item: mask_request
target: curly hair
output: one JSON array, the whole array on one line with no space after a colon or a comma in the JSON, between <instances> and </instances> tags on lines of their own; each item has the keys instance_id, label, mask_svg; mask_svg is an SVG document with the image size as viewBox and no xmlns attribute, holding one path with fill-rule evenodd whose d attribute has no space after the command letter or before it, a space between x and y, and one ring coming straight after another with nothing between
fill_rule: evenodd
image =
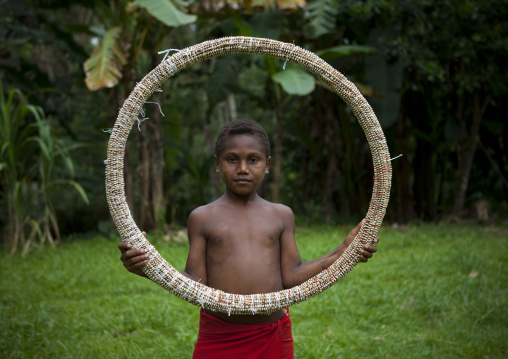
<instances>
[{"instance_id":1,"label":"curly hair","mask_svg":"<svg viewBox=\"0 0 508 359\"><path fill-rule=\"evenodd\" d=\"M267 159L270 155L270 144L268 136L265 130L259 124L254 121L250 120L235 120L228 123L219 131L215 145L215 155L218 159L228 139L234 135L247 134L257 137L257 138L264 148Z\"/></svg>"}]
</instances>

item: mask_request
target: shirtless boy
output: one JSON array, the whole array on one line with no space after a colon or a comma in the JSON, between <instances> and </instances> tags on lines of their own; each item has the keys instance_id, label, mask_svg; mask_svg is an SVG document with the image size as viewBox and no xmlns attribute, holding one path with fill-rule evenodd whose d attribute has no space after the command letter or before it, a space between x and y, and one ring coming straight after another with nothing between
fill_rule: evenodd
<instances>
[{"instance_id":1,"label":"shirtless boy","mask_svg":"<svg viewBox=\"0 0 508 359\"><path fill-rule=\"evenodd\" d=\"M256 190L269 170L271 162L269 139L263 128L253 121L239 120L226 124L219 132L215 148L215 167L226 187L225 193L216 201L196 209L189 215L188 226L189 252L185 269L181 273L191 279L229 293L247 294L275 292L301 284L328 267L340 256L352 241L359 230L360 223L339 246L327 255L309 262L302 262L295 241L295 220L292 210L286 206L266 201L257 194ZM293 347L289 317L282 309L267 315L231 315L215 312L201 312L200 329L194 357L240 357L245 358L258 357L271 358L269 352L277 357L292 357ZM141 269L147 262L148 257L142 249L130 250L130 244L122 241L118 246L122 253L121 260L128 271L145 277ZM361 252L360 260L365 263L377 250L375 246L366 244ZM247 331L251 328L256 328L255 333L232 335L232 331ZM220 326L226 327L228 335L220 335ZM206 331L209 326L214 328L212 332ZM260 339L258 327L263 334ZM247 354L240 355L243 348Z\"/></svg>"}]
</instances>

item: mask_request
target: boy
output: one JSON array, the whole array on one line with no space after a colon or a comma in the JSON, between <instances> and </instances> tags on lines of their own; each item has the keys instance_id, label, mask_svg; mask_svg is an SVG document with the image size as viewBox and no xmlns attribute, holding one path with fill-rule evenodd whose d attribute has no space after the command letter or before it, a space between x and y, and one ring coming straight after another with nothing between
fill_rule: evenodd
<instances>
[{"instance_id":1,"label":"boy","mask_svg":"<svg viewBox=\"0 0 508 359\"><path fill-rule=\"evenodd\" d=\"M256 192L271 164L269 140L265 130L254 121L238 120L226 124L219 132L215 148L215 167L226 187L225 193L216 201L196 209L189 215L188 225L189 252L185 270L180 273L191 279L229 293L246 294L274 292L300 284L327 268L339 257L353 240L360 228L360 223L336 249L321 258L308 262L302 263L295 241L295 222L293 212L289 207L264 200ZM289 314L279 310L268 315L232 315L216 312L200 312L200 328L193 358L293 358L293 344ZM130 250L130 244L122 241L118 246L122 253L121 258L124 266L131 272L145 277L140 268L146 265L148 257L143 250ZM361 253L360 261L366 262L377 250L375 246L365 245Z\"/></svg>"}]
</instances>

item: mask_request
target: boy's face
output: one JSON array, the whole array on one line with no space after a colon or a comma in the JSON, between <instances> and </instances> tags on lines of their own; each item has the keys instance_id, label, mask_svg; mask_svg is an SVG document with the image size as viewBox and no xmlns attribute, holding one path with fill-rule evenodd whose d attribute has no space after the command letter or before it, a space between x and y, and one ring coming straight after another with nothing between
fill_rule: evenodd
<instances>
[{"instance_id":1,"label":"boy's face","mask_svg":"<svg viewBox=\"0 0 508 359\"><path fill-rule=\"evenodd\" d=\"M222 173L222 179L228 189L239 195L249 194L255 191L262 181L264 176L268 172L271 161L271 157L266 158L266 154L263 146L256 137L248 134L241 134L230 137L225 144L219 158L215 157L215 163L216 171Z\"/></svg>"}]
</instances>

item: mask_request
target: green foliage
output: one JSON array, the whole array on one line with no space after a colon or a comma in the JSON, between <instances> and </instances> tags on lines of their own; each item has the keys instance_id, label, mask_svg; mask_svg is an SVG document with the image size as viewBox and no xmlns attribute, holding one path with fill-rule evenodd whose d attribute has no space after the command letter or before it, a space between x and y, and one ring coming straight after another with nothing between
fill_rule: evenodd
<instances>
[{"instance_id":1,"label":"green foliage","mask_svg":"<svg viewBox=\"0 0 508 359\"><path fill-rule=\"evenodd\" d=\"M397 21L392 25L394 32L387 33L383 42L390 54L401 57L424 81L443 85L443 90L450 90L450 86L455 87L461 93L471 93L480 87L489 92L502 86L506 92L506 86L493 80L503 72L503 65L498 55L506 52L508 26L503 18L507 14L506 7L491 1L470 1L448 0L437 6L426 1L406 2L394 11ZM428 36L430 31L433 36Z\"/></svg>"},{"instance_id":2,"label":"green foliage","mask_svg":"<svg viewBox=\"0 0 508 359\"><path fill-rule=\"evenodd\" d=\"M209 90L207 98L211 106L214 106L222 102L224 102L231 93L235 93L238 89L238 74L241 66L245 63L232 56L218 58L210 72L209 77L206 81L206 85Z\"/></svg>"},{"instance_id":3,"label":"green foliage","mask_svg":"<svg viewBox=\"0 0 508 359\"><path fill-rule=\"evenodd\" d=\"M32 221L28 213L26 197L30 198L30 184L34 167L24 168L21 164L30 165L35 148L30 142L30 138L33 134L33 127L27 125L26 118L33 109L27 105L20 90L14 89L5 94L2 82L0 80L0 108L1 112L0 123L0 160L1 168L0 173L3 208L7 208L8 228L6 234L14 249L19 244L24 245L27 240L25 230L27 226L33 227L28 239L29 240L40 231L37 222Z\"/></svg>"},{"instance_id":4,"label":"green foliage","mask_svg":"<svg viewBox=\"0 0 508 359\"><path fill-rule=\"evenodd\" d=\"M251 28L254 30L252 36L259 37L274 39L279 39L281 34L284 30L284 13L277 11L266 11L262 12L258 12L254 13L252 17L248 20Z\"/></svg>"},{"instance_id":5,"label":"green foliage","mask_svg":"<svg viewBox=\"0 0 508 359\"><path fill-rule=\"evenodd\" d=\"M506 203L508 170L506 147L508 130L503 111L507 90L505 58L508 47L506 2L446 0L438 4L426 1L315 0L298 7L257 1L213 3L173 0L132 2L124 0L73 3L53 2L45 3L7 0L0 18L0 56L2 63L0 74L7 88L18 88L48 115L40 123L51 129L49 134L69 150L78 142L87 147L70 167L59 154L54 165L48 167L48 143L33 139L46 134L39 128L31 111L19 115L23 125L8 124L19 129L15 161L9 159L10 144L3 146L0 176L10 175L49 178L48 197L52 199L63 236L73 232L96 230L97 224L110 220L104 196L103 163L108 138L100 130L109 128L133 85L163 59L157 52L166 48L178 49L220 36L246 35L278 39L314 51L353 82L367 98L383 126L392 156L402 153L403 157L394 161L393 189L386 220L401 222L414 218L433 220L445 217L450 211L458 178L456 164L463 154L471 127L475 95L484 110L477 136L483 148L476 151L465 208L469 210L476 199L490 200L492 219L505 219L508 208ZM146 106L148 120L130 136L125 168L131 176L133 214L138 221L142 179L138 167L142 162L163 158L164 183L162 195L150 194L167 209L166 222L184 226L190 210L217 197L222 191L220 181L211 168L214 136L221 125L235 118L252 118L264 126L282 151L280 180L272 170L259 192L268 199L276 183L280 183L280 201L291 206L297 215L313 223L331 219L356 218L365 214L372 186L372 162L365 136L348 107L319 82L299 77L303 70L290 66L282 72L284 61L262 56L230 55L195 64L169 80L155 97L166 116L158 122L150 111L158 109L156 104ZM0 210L0 226L7 228L9 210L5 200L15 193L25 221L25 237L44 233L29 198L43 187L31 188L32 181L18 181L17 185L1 188L3 206ZM95 84L118 83L112 88L91 92L84 85L84 62L95 58ZM156 134L161 134L164 153L156 156L151 147L141 156L140 137L152 145ZM85 188L91 204L88 208L74 197ZM152 217L161 218L154 208ZM274 122L274 109L279 117Z\"/></svg>"},{"instance_id":6,"label":"green foliage","mask_svg":"<svg viewBox=\"0 0 508 359\"><path fill-rule=\"evenodd\" d=\"M195 15L189 15L181 11L175 6L171 0L162 0L158 1L144 0L136 0L136 3L146 9L151 15L164 24L171 27L176 27L196 22L197 16Z\"/></svg>"},{"instance_id":7,"label":"green foliage","mask_svg":"<svg viewBox=\"0 0 508 359\"><path fill-rule=\"evenodd\" d=\"M309 74L305 71L298 68L288 68L272 75L272 80L277 83L281 85L282 87L288 94L293 95L303 96L307 95L313 91L315 86L315 80L313 76Z\"/></svg>"},{"instance_id":8,"label":"green foliage","mask_svg":"<svg viewBox=\"0 0 508 359\"><path fill-rule=\"evenodd\" d=\"M80 148L77 145L71 146L66 145L62 140L54 136L51 131L51 127L41 108L33 108L32 112L34 115L37 132L30 140L36 142L40 152L37 160L38 168L38 176L37 176L39 191L34 195L42 197L44 205L42 218L40 221L43 231L40 240L47 238L54 242L54 239L60 241L60 232L51 194L51 190L57 187L73 188L85 203L89 202L85 191L79 183L72 179L75 175L73 158L70 155L70 150Z\"/></svg>"},{"instance_id":9,"label":"green foliage","mask_svg":"<svg viewBox=\"0 0 508 359\"><path fill-rule=\"evenodd\" d=\"M66 185L75 189L85 202L89 201L82 186L72 179L74 175L73 161L69 153L69 148L51 133L51 128L41 108L29 105L19 89L12 89L6 96L0 81L0 108L1 112L0 125L0 183L2 190L2 202L7 209L7 216L8 220L6 234L13 252L20 246L24 256L36 242L43 243L47 240L53 243L60 241L60 234L57 220L50 192L53 187L57 186ZM64 166L68 172L60 172Z\"/></svg>"},{"instance_id":10,"label":"green foliage","mask_svg":"<svg viewBox=\"0 0 508 359\"><path fill-rule=\"evenodd\" d=\"M370 55L375 53L376 49L372 46L358 45L341 45L316 51L315 54L323 58L331 59L338 58L351 55L361 54Z\"/></svg>"},{"instance_id":11,"label":"green foliage","mask_svg":"<svg viewBox=\"0 0 508 359\"><path fill-rule=\"evenodd\" d=\"M503 314L508 304L508 287L504 278L508 264L506 256L500 255L499 248L504 246L508 235L506 227L492 227L425 225L397 229L382 226L378 253L366 264L360 264L339 283L318 296L290 308L296 358L483 358L505 358L508 348L506 341L508 331ZM40 357L71 358L130 358L139 357L162 358L190 358L197 335L200 309L172 295L148 280L134 276L125 270L118 259L117 243L98 237L89 240L76 240L62 245L58 250L37 251L25 259L0 251L0 317L0 356L7 359ZM342 227L297 227L297 242L303 260L313 259L331 250L345 237L351 226ZM159 242L149 235L149 239L177 269L184 269L188 248Z\"/></svg>"},{"instance_id":12,"label":"green foliage","mask_svg":"<svg viewBox=\"0 0 508 359\"><path fill-rule=\"evenodd\" d=\"M124 47L122 43L121 35L122 31L121 27L114 27L107 31L94 50L91 56L84 64L84 69L86 73L86 84L89 90L93 91L105 87L113 87L117 85L122 75L121 69L126 63L126 56Z\"/></svg>"},{"instance_id":13,"label":"green foliage","mask_svg":"<svg viewBox=\"0 0 508 359\"><path fill-rule=\"evenodd\" d=\"M306 36L310 39L314 39L333 31L335 27L335 22L338 11L338 3L333 0L313 0L308 2L305 9L306 13L306 18L308 22L304 27L303 30Z\"/></svg>"},{"instance_id":14,"label":"green foliage","mask_svg":"<svg viewBox=\"0 0 508 359\"><path fill-rule=\"evenodd\" d=\"M379 37L383 36L386 32L379 30L372 30L369 41L379 49L377 52L366 58L365 81L377 92L368 100L381 124L382 128L389 128L396 122L400 105L400 94L402 90L403 73L404 67L401 59L394 61L388 61L382 49L382 45L379 42ZM375 47L370 48L375 49Z\"/></svg>"},{"instance_id":15,"label":"green foliage","mask_svg":"<svg viewBox=\"0 0 508 359\"><path fill-rule=\"evenodd\" d=\"M477 140L481 135L482 121L489 117L501 118L497 115L503 111L494 99L508 94L507 82L498 79L508 76L504 60L508 54L508 48L504 45L508 39L507 6L488 1L467 1L447 0L437 5L426 1L406 2L392 11L396 21L389 24L390 30L380 39L380 47L385 49L387 61L404 63L400 100L402 112L399 112L399 129L408 128L405 137L412 136L416 141L414 163L414 186L422 190L415 198L417 215L426 218L434 218L437 205L452 207L453 217L462 215L467 196L470 202L475 200L468 188L472 164L475 158ZM446 174L452 188L442 185L434 177L435 167L442 168L450 167L454 170ZM508 186L503 187L500 179L507 176L506 160L501 156L504 167L502 176L493 180L501 191L507 194ZM481 198L493 189L485 187L475 194ZM484 166L484 171L494 173L492 166ZM503 152L502 146L493 145L497 151ZM492 144L501 139L499 135L495 141L491 136ZM400 147L406 147L398 137ZM409 121L410 125L403 125L403 121ZM428 203L425 198L434 198ZM474 165L482 165L483 160Z\"/></svg>"},{"instance_id":16,"label":"green foliage","mask_svg":"<svg viewBox=\"0 0 508 359\"><path fill-rule=\"evenodd\" d=\"M86 75L86 82L88 89L93 91L105 87L111 88L118 84L123 75L122 69L129 59L131 66L136 67L136 62L142 52L145 41L149 42L146 38L149 24L145 23L144 18L126 3L125 12L132 14L127 18L123 12L119 17L102 4L99 4L99 8L108 21L112 21L116 25L106 31L90 57L84 64ZM157 1L138 0L136 4L145 9L152 16L167 26L176 27L196 22L196 16L186 14L178 9L171 0ZM135 41L139 40L138 44L130 44L129 40ZM88 27L88 31L93 30ZM128 39L129 35L133 38Z\"/></svg>"}]
</instances>

